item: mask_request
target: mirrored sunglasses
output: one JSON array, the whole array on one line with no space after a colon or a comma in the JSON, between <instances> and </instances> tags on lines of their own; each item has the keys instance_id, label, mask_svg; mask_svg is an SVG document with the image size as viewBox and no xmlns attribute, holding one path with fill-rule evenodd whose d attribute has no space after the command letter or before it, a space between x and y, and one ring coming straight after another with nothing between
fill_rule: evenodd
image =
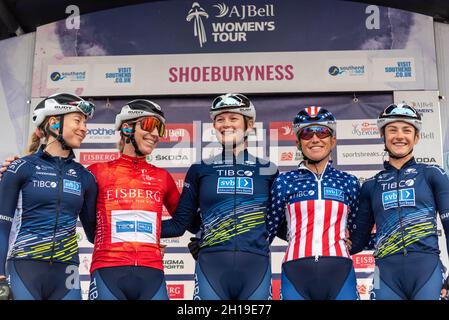
<instances>
[{"instance_id":1,"label":"mirrored sunglasses","mask_svg":"<svg viewBox=\"0 0 449 320\"><path fill-rule=\"evenodd\" d=\"M308 140L312 139L315 134L316 134L319 139L323 139L332 136L332 131L330 128L323 126L310 126L312 127L307 127L300 131L299 136L300 139L304 140Z\"/></svg>"}]
</instances>

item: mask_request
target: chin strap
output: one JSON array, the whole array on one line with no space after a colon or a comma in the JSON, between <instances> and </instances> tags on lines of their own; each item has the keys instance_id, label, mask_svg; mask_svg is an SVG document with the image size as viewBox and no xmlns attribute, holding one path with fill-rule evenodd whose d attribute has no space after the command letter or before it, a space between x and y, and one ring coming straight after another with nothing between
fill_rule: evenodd
<instances>
[{"instance_id":1,"label":"chin strap","mask_svg":"<svg viewBox=\"0 0 449 320\"><path fill-rule=\"evenodd\" d=\"M413 152L413 148L406 154L401 156L397 156L392 153L386 146L386 143L385 145L384 152L385 150L388 154L390 158L395 159L401 159L406 157L412 153Z\"/></svg>"},{"instance_id":2,"label":"chin strap","mask_svg":"<svg viewBox=\"0 0 449 320\"><path fill-rule=\"evenodd\" d=\"M61 148L64 150L70 150L72 149L66 142L63 138L64 117L63 115L62 115L60 116L59 117L59 133L57 134L47 128L44 128L44 131L46 135L48 135L52 136L61 144Z\"/></svg>"},{"instance_id":3,"label":"chin strap","mask_svg":"<svg viewBox=\"0 0 449 320\"><path fill-rule=\"evenodd\" d=\"M125 141L126 144L131 143L133 146L134 147L136 156L143 156L144 154L139 150L134 134L136 126L136 122L132 124L132 129L127 128L123 128L121 132L122 135L126 138Z\"/></svg>"}]
</instances>

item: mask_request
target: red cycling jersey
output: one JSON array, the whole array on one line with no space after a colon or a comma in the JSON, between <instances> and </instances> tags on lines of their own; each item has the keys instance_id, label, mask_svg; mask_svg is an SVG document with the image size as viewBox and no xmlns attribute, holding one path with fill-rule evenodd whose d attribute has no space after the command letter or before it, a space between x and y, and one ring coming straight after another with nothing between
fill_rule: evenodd
<instances>
[{"instance_id":1,"label":"red cycling jersey","mask_svg":"<svg viewBox=\"0 0 449 320\"><path fill-rule=\"evenodd\" d=\"M163 270L162 256L160 249L160 233L163 204L167 209L169 213L173 215L179 200L179 192L173 179L167 171L147 163L145 158L136 158L123 155L118 159L110 162L93 164L88 168L96 176L98 187L98 193L96 209L96 227L94 249L90 273L100 268L119 266L142 266L151 267Z\"/></svg>"}]
</instances>

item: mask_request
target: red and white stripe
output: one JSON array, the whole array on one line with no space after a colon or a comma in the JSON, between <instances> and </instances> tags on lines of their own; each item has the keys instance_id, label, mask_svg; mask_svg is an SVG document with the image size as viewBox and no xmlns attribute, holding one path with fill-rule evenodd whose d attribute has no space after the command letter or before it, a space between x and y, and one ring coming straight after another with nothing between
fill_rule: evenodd
<instances>
[{"instance_id":1,"label":"red and white stripe","mask_svg":"<svg viewBox=\"0 0 449 320\"><path fill-rule=\"evenodd\" d=\"M350 257L344 241L346 229L346 225L348 210L348 206L341 202L330 200L309 200L293 203L287 206L289 232L289 245L284 258L284 262L310 256L335 256Z\"/></svg>"},{"instance_id":2,"label":"red and white stripe","mask_svg":"<svg viewBox=\"0 0 449 320\"><path fill-rule=\"evenodd\" d=\"M308 106L310 107L305 108L306 112L313 118L314 116L315 118L321 108L317 106Z\"/></svg>"}]
</instances>

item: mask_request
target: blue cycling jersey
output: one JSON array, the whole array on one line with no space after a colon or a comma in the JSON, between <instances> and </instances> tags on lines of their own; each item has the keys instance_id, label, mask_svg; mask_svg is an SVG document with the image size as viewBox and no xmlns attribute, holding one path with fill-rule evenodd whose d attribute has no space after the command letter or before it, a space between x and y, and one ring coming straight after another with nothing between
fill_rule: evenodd
<instances>
[{"instance_id":1,"label":"blue cycling jersey","mask_svg":"<svg viewBox=\"0 0 449 320\"><path fill-rule=\"evenodd\" d=\"M277 173L277 167L271 162L262 163L260 159L254 157L245 150L236 155L223 153L213 158L191 166L187 173L184 186L177 209L172 219L163 221L161 233L161 237L172 237L182 235L186 229L191 224L198 209L200 209L201 219L202 238L200 244L201 252L226 251L243 251L265 255L269 254L268 234L265 223L267 206L269 201L270 187Z\"/></svg>"},{"instance_id":2,"label":"blue cycling jersey","mask_svg":"<svg viewBox=\"0 0 449 320\"><path fill-rule=\"evenodd\" d=\"M358 212L349 219L352 245L351 254L354 254L362 250L368 239L372 228L376 223L376 233L375 258L382 258L399 253L407 254L407 252L423 252L439 254L436 212L440 212L447 243L449 239L449 180L444 170L436 165L417 164L413 158L398 170L387 162L384 163L385 169L366 181L362 187Z\"/></svg>"},{"instance_id":3,"label":"blue cycling jersey","mask_svg":"<svg viewBox=\"0 0 449 320\"><path fill-rule=\"evenodd\" d=\"M95 207L97 192L97 187L94 176L80 164L72 160L74 156L73 151L68 158L54 157L43 151L43 146L39 151L33 154L14 161L3 175L0 185L0 275L5 274L5 262L8 249L8 239L13 220L17 230L8 253L8 259L27 259L60 262L68 264L79 264L76 226L78 215L83 224L88 240L93 242L95 226ZM14 217L15 210L18 204L19 193L22 197L22 212Z\"/></svg>"}]
</instances>

